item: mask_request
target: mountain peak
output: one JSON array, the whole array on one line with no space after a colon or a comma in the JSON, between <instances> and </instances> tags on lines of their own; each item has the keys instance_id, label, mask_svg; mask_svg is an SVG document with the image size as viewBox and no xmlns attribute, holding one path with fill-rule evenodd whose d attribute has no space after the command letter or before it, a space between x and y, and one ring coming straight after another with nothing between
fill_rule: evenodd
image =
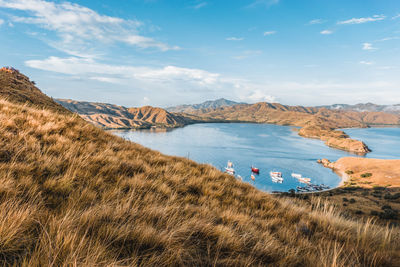
<instances>
[{"instance_id":1,"label":"mountain peak","mask_svg":"<svg viewBox=\"0 0 400 267\"><path fill-rule=\"evenodd\" d=\"M183 112L196 110L207 109L212 109L229 106L232 106L240 104L244 104L246 103L241 103L230 100L223 98L218 98L220 99L206 101L199 104L190 104L180 105L172 107L167 108L166 110L170 112Z\"/></svg>"}]
</instances>

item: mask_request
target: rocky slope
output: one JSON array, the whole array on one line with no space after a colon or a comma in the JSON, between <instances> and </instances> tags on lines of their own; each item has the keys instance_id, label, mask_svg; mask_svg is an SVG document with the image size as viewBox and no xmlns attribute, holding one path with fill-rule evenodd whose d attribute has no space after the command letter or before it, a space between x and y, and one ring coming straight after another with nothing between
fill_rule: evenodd
<instances>
[{"instance_id":1,"label":"rocky slope","mask_svg":"<svg viewBox=\"0 0 400 267\"><path fill-rule=\"evenodd\" d=\"M57 102L71 111L79 114L85 120L97 126L110 129L141 128L160 127L171 128L180 127L194 122L194 120L179 114L173 114L163 109L148 106L137 108L128 108L121 106L103 103L88 102L63 99L56 99Z\"/></svg>"},{"instance_id":2,"label":"rocky slope","mask_svg":"<svg viewBox=\"0 0 400 267\"><path fill-rule=\"evenodd\" d=\"M67 110L57 103L51 98L42 93L29 78L21 73L17 70L10 67L4 67L0 69L0 97L16 103L39 106L39 107L48 109L62 113L69 113Z\"/></svg>"}]
</instances>

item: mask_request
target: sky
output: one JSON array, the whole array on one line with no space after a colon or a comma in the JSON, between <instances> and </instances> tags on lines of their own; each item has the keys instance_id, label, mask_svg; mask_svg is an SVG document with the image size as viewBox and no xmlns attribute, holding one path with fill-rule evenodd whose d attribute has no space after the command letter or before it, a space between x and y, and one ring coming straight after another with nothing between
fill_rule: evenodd
<instances>
[{"instance_id":1,"label":"sky","mask_svg":"<svg viewBox=\"0 0 400 267\"><path fill-rule=\"evenodd\" d=\"M400 0L249 0L83 0L60 1L36 0L0 0L0 61L2 65L15 67L32 79L43 92L55 98L64 98L87 101L104 102L128 106L139 106L148 105L166 107L180 104L199 103L209 99L225 98L237 101L252 103L263 101L308 106L342 103L350 104L371 102L379 104L400 104Z\"/></svg>"}]
</instances>

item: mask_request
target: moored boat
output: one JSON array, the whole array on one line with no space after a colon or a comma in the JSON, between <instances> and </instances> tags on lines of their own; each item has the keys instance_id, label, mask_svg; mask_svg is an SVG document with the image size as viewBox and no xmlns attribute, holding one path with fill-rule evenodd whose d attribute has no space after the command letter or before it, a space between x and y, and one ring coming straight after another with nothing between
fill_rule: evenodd
<instances>
[{"instance_id":1,"label":"moored boat","mask_svg":"<svg viewBox=\"0 0 400 267\"><path fill-rule=\"evenodd\" d=\"M307 184L311 182L311 178L307 178L303 177L302 178L298 178L298 181L302 183L307 183Z\"/></svg>"},{"instance_id":2,"label":"moored boat","mask_svg":"<svg viewBox=\"0 0 400 267\"><path fill-rule=\"evenodd\" d=\"M260 172L259 168L257 168L253 166L251 166L251 169L252 173L259 174Z\"/></svg>"},{"instance_id":3,"label":"moored boat","mask_svg":"<svg viewBox=\"0 0 400 267\"><path fill-rule=\"evenodd\" d=\"M235 171L233 167L234 166L232 162L230 161L228 161L227 166L225 168L225 172L231 175L234 175L235 173Z\"/></svg>"},{"instance_id":4,"label":"moored boat","mask_svg":"<svg viewBox=\"0 0 400 267\"><path fill-rule=\"evenodd\" d=\"M301 174L293 173L290 175L294 178L298 179L302 178L302 175Z\"/></svg>"},{"instance_id":5,"label":"moored boat","mask_svg":"<svg viewBox=\"0 0 400 267\"><path fill-rule=\"evenodd\" d=\"M270 174L270 175L272 182L280 183L284 182L283 181L282 173L280 172L275 172L271 171Z\"/></svg>"}]
</instances>

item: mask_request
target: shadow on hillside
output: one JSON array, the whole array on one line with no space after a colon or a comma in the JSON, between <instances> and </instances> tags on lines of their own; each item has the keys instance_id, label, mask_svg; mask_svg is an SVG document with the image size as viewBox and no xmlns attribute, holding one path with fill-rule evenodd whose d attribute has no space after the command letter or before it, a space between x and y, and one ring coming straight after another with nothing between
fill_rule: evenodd
<instances>
[{"instance_id":1,"label":"shadow on hillside","mask_svg":"<svg viewBox=\"0 0 400 267\"><path fill-rule=\"evenodd\" d=\"M310 203L313 197L320 197L332 203L340 209L345 217L349 217L366 219L371 218L382 224L388 224L392 226L400 226L400 187L394 187L390 188L384 187L364 188L352 186L354 187L343 187L323 192L320 192L304 194L282 193L281 196L298 199Z\"/></svg>"}]
</instances>

